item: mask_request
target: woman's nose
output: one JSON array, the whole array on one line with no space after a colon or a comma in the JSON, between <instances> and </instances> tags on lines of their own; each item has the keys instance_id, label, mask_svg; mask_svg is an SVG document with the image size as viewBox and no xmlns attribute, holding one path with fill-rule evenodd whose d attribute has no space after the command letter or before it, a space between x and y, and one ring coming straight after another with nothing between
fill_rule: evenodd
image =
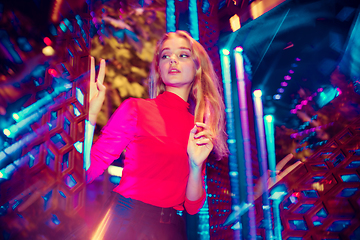
<instances>
[{"instance_id":1,"label":"woman's nose","mask_svg":"<svg viewBox=\"0 0 360 240\"><path fill-rule=\"evenodd\" d=\"M175 56L171 56L170 59L170 65L173 64L177 64L178 62Z\"/></svg>"}]
</instances>

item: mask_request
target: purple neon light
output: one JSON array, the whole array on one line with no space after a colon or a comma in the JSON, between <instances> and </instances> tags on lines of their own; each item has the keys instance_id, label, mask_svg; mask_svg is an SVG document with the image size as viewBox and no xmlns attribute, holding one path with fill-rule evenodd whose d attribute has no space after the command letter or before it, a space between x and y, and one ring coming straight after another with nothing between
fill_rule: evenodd
<instances>
[{"instance_id":1,"label":"purple neon light","mask_svg":"<svg viewBox=\"0 0 360 240\"><path fill-rule=\"evenodd\" d=\"M252 165L250 137L249 126L248 111L246 97L246 83L244 80L244 67L243 58L240 52L235 52L235 60L237 81L239 102L242 133L244 153L247 189L248 194L247 195L247 202L253 202L254 200L253 180L252 173ZM253 208L249 208L249 213L250 223L249 223L251 239L256 238L256 230L255 213Z\"/></svg>"},{"instance_id":2,"label":"purple neon light","mask_svg":"<svg viewBox=\"0 0 360 240\"><path fill-rule=\"evenodd\" d=\"M301 61L301 59L299 58L294 59L297 61Z\"/></svg>"},{"instance_id":3,"label":"purple neon light","mask_svg":"<svg viewBox=\"0 0 360 240\"><path fill-rule=\"evenodd\" d=\"M285 87L289 84L287 82L281 82L281 86Z\"/></svg>"},{"instance_id":4,"label":"purple neon light","mask_svg":"<svg viewBox=\"0 0 360 240\"><path fill-rule=\"evenodd\" d=\"M283 79L287 80L291 80L291 76L287 75L283 77L285 78Z\"/></svg>"},{"instance_id":5,"label":"purple neon light","mask_svg":"<svg viewBox=\"0 0 360 240\"><path fill-rule=\"evenodd\" d=\"M295 72L293 70L289 70L289 74L293 74Z\"/></svg>"}]
</instances>

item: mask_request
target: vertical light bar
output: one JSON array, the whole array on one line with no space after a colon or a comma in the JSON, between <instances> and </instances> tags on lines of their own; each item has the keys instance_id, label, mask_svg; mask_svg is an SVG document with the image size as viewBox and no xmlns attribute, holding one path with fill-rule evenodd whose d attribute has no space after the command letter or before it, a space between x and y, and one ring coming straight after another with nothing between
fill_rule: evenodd
<instances>
[{"instance_id":1,"label":"vertical light bar","mask_svg":"<svg viewBox=\"0 0 360 240\"><path fill-rule=\"evenodd\" d=\"M90 155L92 145L95 126L91 124L89 120L85 120L85 129L84 148L84 152L83 157L84 163L83 167L85 170L86 171L88 170L91 164Z\"/></svg>"},{"instance_id":2,"label":"vertical light bar","mask_svg":"<svg viewBox=\"0 0 360 240\"><path fill-rule=\"evenodd\" d=\"M189 13L190 33L193 38L197 41L199 41L199 32L198 19L197 2L196 0L189 0Z\"/></svg>"},{"instance_id":3,"label":"vertical light bar","mask_svg":"<svg viewBox=\"0 0 360 240\"><path fill-rule=\"evenodd\" d=\"M271 115L265 115L264 118L265 131L266 139L268 154L268 158L270 173L270 177L273 183L277 182L276 181L276 164L275 143L274 121L274 117ZM282 227L280 217L280 210L279 206L281 202L278 198L273 200L273 205L274 225L274 229L275 239L280 240L282 240L281 231Z\"/></svg>"},{"instance_id":4,"label":"vertical light bar","mask_svg":"<svg viewBox=\"0 0 360 240\"><path fill-rule=\"evenodd\" d=\"M276 158L275 149L274 130L274 119L272 115L266 115L264 118L265 132L266 138L266 142L268 153L268 158L270 173L271 180L275 183L276 181Z\"/></svg>"},{"instance_id":5,"label":"vertical light bar","mask_svg":"<svg viewBox=\"0 0 360 240\"><path fill-rule=\"evenodd\" d=\"M175 32L176 30L176 24L175 7L175 1L173 0L167 0L166 3L166 32Z\"/></svg>"},{"instance_id":6,"label":"vertical light bar","mask_svg":"<svg viewBox=\"0 0 360 240\"><path fill-rule=\"evenodd\" d=\"M261 90L255 90L253 94L254 106L257 131L258 154L260 170L260 181L262 181L263 191L263 203L264 223L266 239L273 239L272 228L270 205L268 187L267 181L268 177L267 170L267 156L265 136L264 128L263 115L263 111L262 100L261 98L262 94Z\"/></svg>"},{"instance_id":7,"label":"vertical light bar","mask_svg":"<svg viewBox=\"0 0 360 240\"><path fill-rule=\"evenodd\" d=\"M250 140L249 124L246 92L244 70L244 63L242 53L242 47L236 47L234 53L236 69L237 82L239 103L240 114L240 118L242 131L244 154L246 182L247 200L248 203L253 203L254 201L253 176L252 169L251 149ZM254 208L250 206L249 211L249 225L250 229L249 234L249 239L256 240L256 226Z\"/></svg>"},{"instance_id":8,"label":"vertical light bar","mask_svg":"<svg viewBox=\"0 0 360 240\"><path fill-rule=\"evenodd\" d=\"M235 128L234 121L235 123L234 114L232 99L231 79L230 64L230 55L229 57L230 52L226 49L222 49L220 52L220 57L222 72L223 85L224 91L224 95L226 119L226 128L228 136L228 140L227 141L229 149L230 154L229 155L229 166L230 174L229 172L230 177L232 197L232 211L236 210L236 206L240 206L239 199L239 190L238 167L237 154L236 141Z\"/></svg>"}]
</instances>

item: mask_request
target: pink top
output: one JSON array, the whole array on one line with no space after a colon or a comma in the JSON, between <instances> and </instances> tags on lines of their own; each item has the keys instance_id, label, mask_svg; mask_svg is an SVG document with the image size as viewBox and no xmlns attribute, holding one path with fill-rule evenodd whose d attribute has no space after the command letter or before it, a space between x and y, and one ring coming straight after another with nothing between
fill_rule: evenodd
<instances>
[{"instance_id":1,"label":"pink top","mask_svg":"<svg viewBox=\"0 0 360 240\"><path fill-rule=\"evenodd\" d=\"M187 146L189 134L194 125L194 116L188 112L189 104L172 92L164 92L154 99L138 99L132 98L127 100L118 108L102 131L101 135L91 149L91 165L87 172L88 183L90 182L102 173L122 152L126 148L123 173L120 183L114 190L126 197L132 198L158 207L172 207L177 210L182 210L186 209L189 214L196 214L202 206L205 200L205 189L201 198L196 201L189 201L185 195L189 172L189 165L187 153ZM204 180L205 167L202 174Z\"/></svg>"}]
</instances>

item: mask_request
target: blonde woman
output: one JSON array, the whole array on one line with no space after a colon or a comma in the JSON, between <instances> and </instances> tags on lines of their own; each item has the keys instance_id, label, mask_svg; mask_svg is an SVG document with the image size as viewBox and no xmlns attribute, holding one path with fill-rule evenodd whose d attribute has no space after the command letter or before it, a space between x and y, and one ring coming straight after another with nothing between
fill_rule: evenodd
<instances>
[{"instance_id":1,"label":"blonde woman","mask_svg":"<svg viewBox=\"0 0 360 240\"><path fill-rule=\"evenodd\" d=\"M91 149L91 165L87 172L88 181L91 181L102 173L121 153L126 147L126 153L122 178L119 185L113 191L117 193L116 203L111 210L111 219L107 224L104 239L186 239L185 227L181 217L177 215L177 210L185 210L190 214L196 214L202 206L206 197L204 185L205 161L212 151L218 160L228 154L226 140L224 114L224 106L220 92L220 86L209 57L203 47L184 31L177 31L164 35L157 45L150 75L150 99L129 99L123 102L104 128L99 138ZM105 61L101 61L99 74L96 83L94 65L92 61L89 121L94 126L96 122L96 117L104 100L105 90L103 83L105 67Z\"/></svg>"}]
</instances>

